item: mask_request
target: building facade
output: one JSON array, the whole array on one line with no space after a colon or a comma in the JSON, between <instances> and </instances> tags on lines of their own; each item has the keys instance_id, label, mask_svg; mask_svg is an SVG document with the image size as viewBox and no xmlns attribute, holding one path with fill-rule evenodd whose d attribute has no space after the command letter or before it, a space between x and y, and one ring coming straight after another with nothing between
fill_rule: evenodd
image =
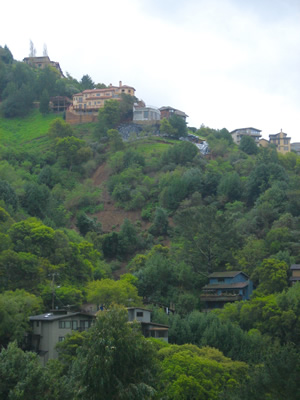
<instances>
[{"instance_id":1,"label":"building facade","mask_svg":"<svg viewBox=\"0 0 300 400\"><path fill-rule=\"evenodd\" d=\"M179 116L180 117L185 121L188 116L185 112L179 110L169 106L164 106L160 108L159 108L161 115L161 119L165 118L168 119L175 115Z\"/></svg>"},{"instance_id":2,"label":"building facade","mask_svg":"<svg viewBox=\"0 0 300 400\"><path fill-rule=\"evenodd\" d=\"M81 312L72 313L64 312L56 312L52 313L48 313L29 317L32 327L31 348L39 354L42 365L44 366L49 359L57 358L57 352L55 348L56 344L64 340L67 334L71 334L72 331L85 330L89 328L96 316Z\"/></svg>"},{"instance_id":3,"label":"building facade","mask_svg":"<svg viewBox=\"0 0 300 400\"><path fill-rule=\"evenodd\" d=\"M151 311L147 309L135 307L128 307L128 321L131 322L136 321L141 324L142 332L145 337L151 337L163 340L168 342L168 326L166 325L151 322Z\"/></svg>"},{"instance_id":4,"label":"building facade","mask_svg":"<svg viewBox=\"0 0 300 400\"><path fill-rule=\"evenodd\" d=\"M122 94L133 96L135 95L135 90L132 86L122 85L121 80L118 87L111 84L107 88L103 89L95 89L85 90L82 92L73 95L73 110L76 112L98 112L99 109L102 108L107 100L116 100L120 101Z\"/></svg>"},{"instance_id":5,"label":"building facade","mask_svg":"<svg viewBox=\"0 0 300 400\"><path fill-rule=\"evenodd\" d=\"M300 264L294 264L290 266L291 275L290 279L291 285L293 285L297 282L300 282Z\"/></svg>"},{"instance_id":6,"label":"building facade","mask_svg":"<svg viewBox=\"0 0 300 400\"><path fill-rule=\"evenodd\" d=\"M135 123L139 123L144 124L142 123L154 124L160 121L161 117L161 113L159 109L153 106L147 106L144 104L135 104L133 107L133 122Z\"/></svg>"},{"instance_id":7,"label":"building facade","mask_svg":"<svg viewBox=\"0 0 300 400\"><path fill-rule=\"evenodd\" d=\"M41 364L45 365L49 359L55 359L58 355L56 348L57 343L64 341L67 334L70 334L74 331L81 331L89 329L96 317L96 313L101 311L93 304L89 304L85 307L90 312L79 312L71 313L62 310L29 317L32 329L32 333L29 339L29 343L31 350L37 352L40 357ZM168 342L168 326L151 322L151 311L144 308L135 307L131 307L127 309L128 311L128 322L136 321L141 324L141 329L144 336L157 338Z\"/></svg>"},{"instance_id":8,"label":"building facade","mask_svg":"<svg viewBox=\"0 0 300 400\"><path fill-rule=\"evenodd\" d=\"M291 143L291 151L293 151L297 153L299 156L300 154L300 142L293 142L295 143Z\"/></svg>"},{"instance_id":9,"label":"building facade","mask_svg":"<svg viewBox=\"0 0 300 400\"><path fill-rule=\"evenodd\" d=\"M259 145L259 141L261 137L261 130L251 127L247 127L249 128L244 128L236 129L231 132L230 132L232 136L233 141L238 145L239 145L242 137L244 136L248 136L252 137L257 145L258 147Z\"/></svg>"},{"instance_id":10,"label":"building facade","mask_svg":"<svg viewBox=\"0 0 300 400\"><path fill-rule=\"evenodd\" d=\"M227 271L225 272L215 272L209 275L209 283L203 287L201 296L200 297L204 304L206 310L217 308L222 308L226 303L231 302L245 300L249 299L253 291L253 284L245 273L241 271Z\"/></svg>"},{"instance_id":11,"label":"building facade","mask_svg":"<svg viewBox=\"0 0 300 400\"><path fill-rule=\"evenodd\" d=\"M274 144L276 147L277 151L283 154L284 154L291 151L291 145L290 140L291 142L291 137L288 137L287 134L282 131L282 128L281 131L278 133L269 135L269 140L270 144Z\"/></svg>"},{"instance_id":12,"label":"building facade","mask_svg":"<svg viewBox=\"0 0 300 400\"><path fill-rule=\"evenodd\" d=\"M52 61L50 60L49 56L42 56L40 57L27 57L23 59L23 63L24 62L29 65L42 69L48 66L54 67L59 73L61 77L64 77L64 75L60 67L60 65L58 62Z\"/></svg>"}]
</instances>

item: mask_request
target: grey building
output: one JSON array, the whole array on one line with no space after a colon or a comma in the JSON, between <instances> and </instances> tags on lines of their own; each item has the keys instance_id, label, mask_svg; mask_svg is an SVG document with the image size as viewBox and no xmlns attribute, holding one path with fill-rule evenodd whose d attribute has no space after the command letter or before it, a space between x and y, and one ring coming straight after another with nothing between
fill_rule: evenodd
<instances>
[{"instance_id":1,"label":"grey building","mask_svg":"<svg viewBox=\"0 0 300 400\"><path fill-rule=\"evenodd\" d=\"M259 142L261 135L261 130L260 130L251 127L245 128L236 129L231 132L230 132L232 136L233 141L239 146L242 136L248 136L252 137L257 145L258 146L259 146Z\"/></svg>"},{"instance_id":2,"label":"grey building","mask_svg":"<svg viewBox=\"0 0 300 400\"><path fill-rule=\"evenodd\" d=\"M87 313L79 312L72 313L66 312L56 312L52 313L48 313L29 317L32 327L32 336L31 340L32 350L36 351L40 356L42 364L45 365L49 359L57 358L57 352L55 349L56 344L64 340L67 334L71 334L72 331L85 330L89 328L96 316Z\"/></svg>"},{"instance_id":3,"label":"grey building","mask_svg":"<svg viewBox=\"0 0 300 400\"><path fill-rule=\"evenodd\" d=\"M57 311L29 317L32 328L31 341L31 350L39 354L42 365L45 365L49 359L57 358L58 354L55 348L57 343L63 341L67 334L71 334L74 331L81 331L89 329L96 317L96 308L89 303L88 308L92 313L80 312L75 312ZM140 323L142 332L145 337L152 337L161 339L168 342L168 326L151 322L151 311L144 308L130 307L128 310L128 322L136 321Z\"/></svg>"}]
</instances>

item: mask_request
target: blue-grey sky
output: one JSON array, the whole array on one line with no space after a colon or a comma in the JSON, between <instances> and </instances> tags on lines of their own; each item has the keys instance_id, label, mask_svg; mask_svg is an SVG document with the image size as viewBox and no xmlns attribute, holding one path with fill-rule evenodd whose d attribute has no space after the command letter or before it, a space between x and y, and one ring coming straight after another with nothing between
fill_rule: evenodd
<instances>
[{"instance_id":1,"label":"blue-grey sky","mask_svg":"<svg viewBox=\"0 0 300 400\"><path fill-rule=\"evenodd\" d=\"M62 70L79 79L85 74L89 74L95 82L118 84L119 80L136 88L136 95L150 105L159 106L169 105L184 111L189 115L189 125L198 127L202 124L217 129L225 127L229 130L251 126L261 130L264 137L282 130L292 137L292 141L300 141L300 0L115 0L63 1L53 0L49 3L33 0L23 1L17 0L1 5L0 45L7 44L16 59L21 60L29 54L29 40L33 41L38 55L42 55L44 42L51 60L60 62Z\"/></svg>"}]
</instances>

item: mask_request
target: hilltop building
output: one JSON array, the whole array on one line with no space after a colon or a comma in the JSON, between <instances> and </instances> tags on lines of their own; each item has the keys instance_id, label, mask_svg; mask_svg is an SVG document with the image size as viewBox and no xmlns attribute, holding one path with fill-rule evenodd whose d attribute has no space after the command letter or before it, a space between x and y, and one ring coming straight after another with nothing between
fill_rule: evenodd
<instances>
[{"instance_id":1,"label":"hilltop building","mask_svg":"<svg viewBox=\"0 0 300 400\"><path fill-rule=\"evenodd\" d=\"M59 73L61 77L64 77L64 75L60 67L60 65L58 62L52 61L50 60L49 56L42 56L40 57L25 57L23 60L25 63L34 67L40 68L42 69L48 66L54 67Z\"/></svg>"},{"instance_id":2,"label":"hilltop building","mask_svg":"<svg viewBox=\"0 0 300 400\"><path fill-rule=\"evenodd\" d=\"M248 136L252 137L257 145L258 147L259 145L259 141L261 137L261 130L251 127L247 127L249 128L244 128L236 129L231 132L230 132L232 136L233 141L239 146L242 136Z\"/></svg>"},{"instance_id":3,"label":"hilltop building","mask_svg":"<svg viewBox=\"0 0 300 400\"><path fill-rule=\"evenodd\" d=\"M159 109L157 107L146 105L143 101L139 101L139 102L134 104L133 109L133 121L134 123L143 124L152 124L160 121L161 117L161 113Z\"/></svg>"},{"instance_id":4,"label":"hilltop building","mask_svg":"<svg viewBox=\"0 0 300 400\"><path fill-rule=\"evenodd\" d=\"M293 142L295 143L291 143L291 150L295 152L299 155L300 155L300 142Z\"/></svg>"},{"instance_id":5,"label":"hilltop building","mask_svg":"<svg viewBox=\"0 0 300 400\"><path fill-rule=\"evenodd\" d=\"M185 112L179 110L169 106L164 106L160 108L159 108L161 115L161 119L165 118L168 119L175 115L179 116L180 117L185 121L188 116Z\"/></svg>"},{"instance_id":6,"label":"hilltop building","mask_svg":"<svg viewBox=\"0 0 300 400\"><path fill-rule=\"evenodd\" d=\"M122 94L126 94L131 96L135 96L135 90L132 86L122 85L121 80L118 87L111 84L105 89L90 89L73 95L73 110L76 112L97 112L100 108L104 107L105 102L112 99L120 101Z\"/></svg>"},{"instance_id":7,"label":"hilltop building","mask_svg":"<svg viewBox=\"0 0 300 400\"><path fill-rule=\"evenodd\" d=\"M287 137L287 134L282 131L282 128L281 131L279 133L275 134L270 134L269 136L269 140L270 144L274 144L276 147L277 151L284 154L291 151L291 145L290 143L291 137Z\"/></svg>"},{"instance_id":8,"label":"hilltop building","mask_svg":"<svg viewBox=\"0 0 300 400\"><path fill-rule=\"evenodd\" d=\"M249 279L248 275L241 271L227 271L223 272L215 272L209 275L209 283L202 288L202 293L200 296L201 300L204 302L206 310L217 308L222 308L226 303L231 302L244 300L248 300L252 294L253 288L253 283Z\"/></svg>"}]
</instances>

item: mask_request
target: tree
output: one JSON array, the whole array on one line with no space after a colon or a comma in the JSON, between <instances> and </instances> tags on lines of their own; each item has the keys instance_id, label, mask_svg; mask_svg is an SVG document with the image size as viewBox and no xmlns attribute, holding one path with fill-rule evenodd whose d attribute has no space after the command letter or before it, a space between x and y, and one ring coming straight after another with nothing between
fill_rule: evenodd
<instances>
[{"instance_id":1,"label":"tree","mask_svg":"<svg viewBox=\"0 0 300 400\"><path fill-rule=\"evenodd\" d=\"M174 130L174 134L177 138L184 137L187 135L187 128L185 120L181 117L175 114L170 117L169 121Z\"/></svg>"},{"instance_id":2,"label":"tree","mask_svg":"<svg viewBox=\"0 0 300 400\"><path fill-rule=\"evenodd\" d=\"M50 98L47 89L44 89L41 96L40 100L40 104L39 108L40 112L44 115L49 113L49 104Z\"/></svg>"},{"instance_id":3,"label":"tree","mask_svg":"<svg viewBox=\"0 0 300 400\"><path fill-rule=\"evenodd\" d=\"M36 50L32 41L31 39L30 41L30 48L29 57L35 57L36 55Z\"/></svg>"},{"instance_id":4,"label":"tree","mask_svg":"<svg viewBox=\"0 0 300 400\"><path fill-rule=\"evenodd\" d=\"M122 138L122 137L116 129L109 129L107 133L109 139L110 147L112 151L118 151L123 149L124 148L124 144Z\"/></svg>"},{"instance_id":5,"label":"tree","mask_svg":"<svg viewBox=\"0 0 300 400\"><path fill-rule=\"evenodd\" d=\"M75 387L75 397L79 399L104 400L122 399L127 400L144 400L153 398L154 390L152 386L155 370L154 347L142 335L138 323L128 324L128 314L126 309L114 306L108 311L99 312L95 324L90 328L82 345L77 351L77 358L73 364L72 371L72 381Z\"/></svg>"},{"instance_id":6,"label":"tree","mask_svg":"<svg viewBox=\"0 0 300 400\"><path fill-rule=\"evenodd\" d=\"M265 259L260 266L256 268L254 275L255 278L258 278L259 282L259 286L258 288L259 292L265 294L269 294L279 292L286 288L288 283L287 274L289 267L284 261L280 261L275 259Z\"/></svg>"},{"instance_id":7,"label":"tree","mask_svg":"<svg viewBox=\"0 0 300 400\"><path fill-rule=\"evenodd\" d=\"M44 43L43 48L43 56L46 56L44 57L48 56L48 52L46 43Z\"/></svg>"},{"instance_id":8,"label":"tree","mask_svg":"<svg viewBox=\"0 0 300 400\"><path fill-rule=\"evenodd\" d=\"M14 210L18 209L17 208L17 196L14 190L9 183L4 180L1 180L0 178L0 198L2 201L3 199L7 206L11 205Z\"/></svg>"},{"instance_id":9,"label":"tree","mask_svg":"<svg viewBox=\"0 0 300 400\"><path fill-rule=\"evenodd\" d=\"M161 120L160 127L160 132L163 134L171 135L175 135L175 130L171 124L168 119L164 118Z\"/></svg>"},{"instance_id":10,"label":"tree","mask_svg":"<svg viewBox=\"0 0 300 400\"><path fill-rule=\"evenodd\" d=\"M155 214L154 218L153 223L149 229L149 232L154 235L157 236L163 235L167 235L169 223L168 222L168 216L166 211L162 208L156 208Z\"/></svg>"},{"instance_id":11,"label":"tree","mask_svg":"<svg viewBox=\"0 0 300 400\"><path fill-rule=\"evenodd\" d=\"M113 303L121 305L130 306L136 306L141 305L141 299L138 295L138 292L136 287L125 279L122 279L118 281L115 281L111 279L104 279L96 281L90 282L87 287L87 298L89 302L95 303L100 306L101 304L104 308L108 309Z\"/></svg>"},{"instance_id":12,"label":"tree","mask_svg":"<svg viewBox=\"0 0 300 400\"><path fill-rule=\"evenodd\" d=\"M62 138L72 136L74 135L73 129L70 124L66 123L65 121L60 118L57 118L53 120L47 133L50 137L54 139L57 138Z\"/></svg>"},{"instance_id":13,"label":"tree","mask_svg":"<svg viewBox=\"0 0 300 400\"><path fill-rule=\"evenodd\" d=\"M0 61L3 61L3 63L8 64L12 64L13 60L13 56L11 52L7 46L5 45L3 49L0 45Z\"/></svg>"},{"instance_id":14,"label":"tree","mask_svg":"<svg viewBox=\"0 0 300 400\"><path fill-rule=\"evenodd\" d=\"M62 166L68 167L71 171L74 164L79 164L91 158L92 154L90 147L87 146L84 140L79 139L73 136L69 136L62 138L58 138L55 145L56 152L60 162Z\"/></svg>"},{"instance_id":15,"label":"tree","mask_svg":"<svg viewBox=\"0 0 300 400\"><path fill-rule=\"evenodd\" d=\"M77 220L76 225L82 235L84 236L89 232L94 232L101 233L102 231L101 223L98 223L96 218L91 218L87 216L84 212L81 212L77 214Z\"/></svg>"},{"instance_id":16,"label":"tree","mask_svg":"<svg viewBox=\"0 0 300 400\"><path fill-rule=\"evenodd\" d=\"M29 316L37 314L42 311L42 302L40 298L23 290L17 290L15 291L6 291L0 294L0 347L5 346L11 341L16 340L19 344L23 343L26 333L30 332L29 320Z\"/></svg>"},{"instance_id":17,"label":"tree","mask_svg":"<svg viewBox=\"0 0 300 400\"><path fill-rule=\"evenodd\" d=\"M258 149L257 145L252 137L247 135L243 135L241 139L239 147L241 148L239 149L250 155L254 155L258 153Z\"/></svg>"},{"instance_id":18,"label":"tree","mask_svg":"<svg viewBox=\"0 0 300 400\"><path fill-rule=\"evenodd\" d=\"M42 367L40 364L37 353L25 352L18 348L16 343L14 342L8 345L7 349L3 348L0 354L0 395L1 399L15 400L38 400L44 397L47 392L47 381Z\"/></svg>"},{"instance_id":19,"label":"tree","mask_svg":"<svg viewBox=\"0 0 300 400\"><path fill-rule=\"evenodd\" d=\"M80 83L82 90L93 89L95 88L95 84L92 80L90 76L86 74L85 76L84 74L80 82Z\"/></svg>"},{"instance_id":20,"label":"tree","mask_svg":"<svg viewBox=\"0 0 300 400\"><path fill-rule=\"evenodd\" d=\"M39 185L33 182L25 183L25 193L22 199L22 203L23 207L27 210L30 215L35 216L42 218L46 215L50 197L50 191L46 185Z\"/></svg>"}]
</instances>

